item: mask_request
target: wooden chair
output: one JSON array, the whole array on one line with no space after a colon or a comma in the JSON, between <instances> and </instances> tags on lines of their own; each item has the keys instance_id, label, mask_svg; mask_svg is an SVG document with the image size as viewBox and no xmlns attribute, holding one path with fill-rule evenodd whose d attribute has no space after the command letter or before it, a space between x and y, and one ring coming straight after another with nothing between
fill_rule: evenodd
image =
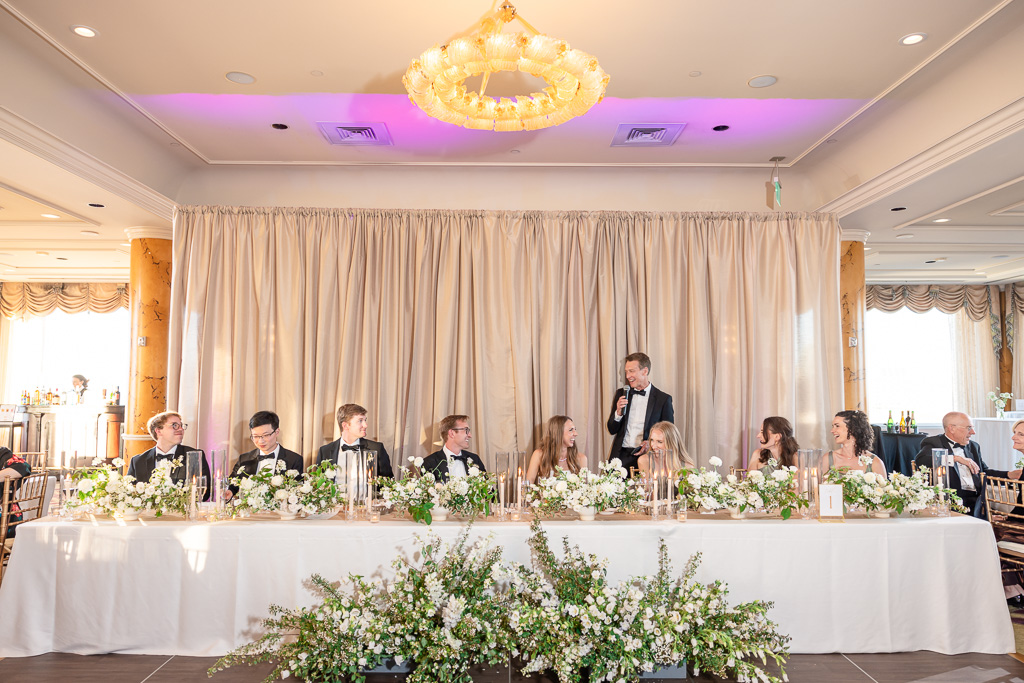
<instances>
[{"instance_id":1,"label":"wooden chair","mask_svg":"<svg viewBox=\"0 0 1024 683\"><path fill-rule=\"evenodd\" d=\"M738 469L734 466L730 466L730 474L736 476L738 481L742 481L746 479L748 474L748 470L744 469Z\"/></svg>"},{"instance_id":2,"label":"wooden chair","mask_svg":"<svg viewBox=\"0 0 1024 683\"><path fill-rule=\"evenodd\" d=\"M7 538L10 530L23 523L27 512L32 518L44 515L43 508L48 476L44 473L30 475L21 479L5 478L3 482L3 491L0 503L0 570L0 580L2 580L2 571L6 567L13 545L14 538ZM17 513L11 513L15 504L19 507L21 519L14 519Z\"/></svg>"},{"instance_id":3,"label":"wooden chair","mask_svg":"<svg viewBox=\"0 0 1024 683\"><path fill-rule=\"evenodd\" d=\"M25 452L15 453L15 455L23 458L30 467L33 473L46 469L49 464L48 461L48 455L46 451L39 451L37 452Z\"/></svg>"},{"instance_id":4,"label":"wooden chair","mask_svg":"<svg viewBox=\"0 0 1024 683\"><path fill-rule=\"evenodd\" d=\"M1006 479L994 477L986 477L984 488L987 516L996 536L999 557L1004 563L1003 573L1024 570L1024 509L1021 495L1024 488L1024 481L1013 479Z\"/></svg>"}]
</instances>

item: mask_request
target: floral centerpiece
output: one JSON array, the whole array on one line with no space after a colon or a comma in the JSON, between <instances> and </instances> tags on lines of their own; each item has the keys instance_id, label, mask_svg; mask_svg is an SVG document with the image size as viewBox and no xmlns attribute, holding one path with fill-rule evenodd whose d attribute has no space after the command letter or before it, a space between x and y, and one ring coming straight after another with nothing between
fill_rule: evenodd
<instances>
[{"instance_id":1,"label":"floral centerpiece","mask_svg":"<svg viewBox=\"0 0 1024 683\"><path fill-rule=\"evenodd\" d=\"M617 458L600 465L600 473L596 474L589 470L581 470L578 474L560 468L551 476L540 480L528 490L527 499L531 507L540 514L549 515L568 510L583 513L589 509L600 511L610 509L630 510L637 509L644 496L642 481L628 479L626 470L621 467L621 463Z\"/></svg>"},{"instance_id":2,"label":"floral centerpiece","mask_svg":"<svg viewBox=\"0 0 1024 683\"><path fill-rule=\"evenodd\" d=\"M436 487L437 483L433 473L427 472L419 476L419 470L422 466L423 457L410 457L409 461L413 463L413 470L403 466L399 468L400 479L382 478L378 480L378 488L384 504L386 508L409 513L414 521L430 525L433 520L431 510L436 506L437 494Z\"/></svg>"},{"instance_id":3,"label":"floral centerpiece","mask_svg":"<svg viewBox=\"0 0 1024 683\"><path fill-rule=\"evenodd\" d=\"M683 468L679 472L678 494L690 509L702 508L708 511L712 511L724 508L735 507L745 504L745 499L736 488L737 478L732 475L732 481L724 480L717 469L722 463L720 458L713 456L708 461L716 469L710 470L703 468Z\"/></svg>"},{"instance_id":4,"label":"floral centerpiece","mask_svg":"<svg viewBox=\"0 0 1024 683\"><path fill-rule=\"evenodd\" d=\"M481 471L476 465L469 465L466 477L450 477L444 482L435 486L435 507L445 509L454 514L470 517L480 514L490 515L491 504L495 502L496 492L496 480L495 475Z\"/></svg>"},{"instance_id":5,"label":"floral centerpiece","mask_svg":"<svg viewBox=\"0 0 1024 683\"><path fill-rule=\"evenodd\" d=\"M157 516L172 512L184 514L186 504L186 492L182 484L175 484L171 478L171 471L182 464L180 458L175 460L163 459L157 463L148 482L139 482L133 476L120 474L124 464L123 458L113 460L113 466L108 465L101 459L94 460L93 467L74 473L73 479L76 483L76 491L67 503L67 508L74 513L108 514L123 517L135 517L143 511L151 511Z\"/></svg>"},{"instance_id":6,"label":"floral centerpiece","mask_svg":"<svg viewBox=\"0 0 1024 683\"><path fill-rule=\"evenodd\" d=\"M998 386L995 391L988 392L987 397L994 404L997 417L1002 417L1007 403L1009 400L1013 399L1013 394L1009 392L1000 392Z\"/></svg>"},{"instance_id":7,"label":"floral centerpiece","mask_svg":"<svg viewBox=\"0 0 1024 683\"><path fill-rule=\"evenodd\" d=\"M874 513L882 514L887 509L893 493L892 487L886 476L878 473L842 467L828 470L823 477L823 483L842 485L843 491L844 503L849 506L862 509L869 514ZM862 465L868 465L873 461L874 455L860 455L858 459Z\"/></svg>"},{"instance_id":8,"label":"floral centerpiece","mask_svg":"<svg viewBox=\"0 0 1024 683\"><path fill-rule=\"evenodd\" d=\"M962 500L954 490L930 484L929 469L922 466L910 476L897 472L892 472L889 476L891 488L885 504L886 508L894 510L899 514L907 511L912 513L925 509L943 499L948 501L952 510L965 513L969 511L962 505Z\"/></svg>"},{"instance_id":9,"label":"floral centerpiece","mask_svg":"<svg viewBox=\"0 0 1024 683\"><path fill-rule=\"evenodd\" d=\"M346 501L336 482L337 469L333 462L325 461L306 471L301 481L292 492L296 498L295 510L309 516L329 514ZM288 495L289 502L292 496Z\"/></svg>"},{"instance_id":10,"label":"floral centerpiece","mask_svg":"<svg viewBox=\"0 0 1024 683\"><path fill-rule=\"evenodd\" d=\"M232 498L235 510L246 513L273 512L280 512L286 515L296 515L302 508L298 493L300 473L296 470L288 470L284 461L279 459L275 468L268 467L260 469L252 476L230 477L230 483L238 488L238 494Z\"/></svg>"},{"instance_id":11,"label":"floral centerpiece","mask_svg":"<svg viewBox=\"0 0 1024 683\"><path fill-rule=\"evenodd\" d=\"M770 474L766 476L761 470L751 470L742 482L737 483L731 474L727 479L730 484L737 485L745 503L740 510L750 509L770 511L779 510L782 519L789 519L795 509L808 506L810 502L798 494L795 478L797 470L796 466L780 467L774 459L769 459Z\"/></svg>"}]
</instances>

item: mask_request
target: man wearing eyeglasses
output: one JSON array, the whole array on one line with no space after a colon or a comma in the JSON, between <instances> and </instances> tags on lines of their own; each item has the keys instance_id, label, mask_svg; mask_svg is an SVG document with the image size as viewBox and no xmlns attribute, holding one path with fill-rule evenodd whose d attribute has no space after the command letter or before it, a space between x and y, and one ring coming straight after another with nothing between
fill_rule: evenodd
<instances>
[{"instance_id":1,"label":"man wearing eyeglasses","mask_svg":"<svg viewBox=\"0 0 1024 683\"><path fill-rule=\"evenodd\" d=\"M241 454L229 477L251 476L264 469L276 471L278 462L284 462L284 470L297 470L301 476L304 470L304 462L302 456L281 446L278 441L280 420L276 413L269 411L258 411L250 419L249 424L251 438L257 449ZM232 484L229 488L229 498L237 493L238 488Z\"/></svg>"},{"instance_id":2,"label":"man wearing eyeglasses","mask_svg":"<svg viewBox=\"0 0 1024 683\"><path fill-rule=\"evenodd\" d=\"M468 415L450 415L441 420L440 431L444 444L441 450L433 453L424 459L422 467L424 472L432 472L439 481L445 481L450 477L467 477L469 466L475 465L483 472L487 471L479 456L466 450L471 439L471 430L468 424Z\"/></svg>"},{"instance_id":3,"label":"man wearing eyeglasses","mask_svg":"<svg viewBox=\"0 0 1024 683\"><path fill-rule=\"evenodd\" d=\"M130 462L127 474L134 477L139 482L149 482L157 463L163 460L181 458L181 464L171 470L172 480L176 483L184 482L186 475L186 453L199 449L182 445L183 438L188 427L178 412L168 411L152 416L147 423L147 428L156 443L154 447L132 458ZM200 449L202 474L210 481L210 470L204 454ZM208 501L211 494L208 486L203 499Z\"/></svg>"},{"instance_id":4,"label":"man wearing eyeglasses","mask_svg":"<svg viewBox=\"0 0 1024 683\"><path fill-rule=\"evenodd\" d=\"M975 432L971 419L967 414L960 412L949 412L943 418L942 423L944 431L942 435L929 436L922 440L921 449L915 459L917 467L932 467L932 449L945 449L952 461L948 467L950 488L956 491L963 501L964 506L976 516L985 517L983 489L983 484L980 475L981 471L992 477L1021 479L1021 473L1019 469L1008 472L991 469L982 458L979 444L969 439Z\"/></svg>"},{"instance_id":5,"label":"man wearing eyeglasses","mask_svg":"<svg viewBox=\"0 0 1024 683\"><path fill-rule=\"evenodd\" d=\"M367 409L357 404L351 403L340 406L336 414L342 437L319 448L317 461L318 465L326 460L341 466L343 473L348 471L348 454L359 450L377 453L376 464L376 473L378 477L394 477L389 455L383 444L366 438L367 430Z\"/></svg>"}]
</instances>

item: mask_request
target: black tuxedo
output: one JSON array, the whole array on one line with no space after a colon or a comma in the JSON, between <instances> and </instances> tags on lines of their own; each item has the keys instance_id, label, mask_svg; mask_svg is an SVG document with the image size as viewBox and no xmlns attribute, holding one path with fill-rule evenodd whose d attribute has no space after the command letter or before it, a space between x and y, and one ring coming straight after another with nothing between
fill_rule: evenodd
<instances>
[{"instance_id":1,"label":"black tuxedo","mask_svg":"<svg viewBox=\"0 0 1024 683\"><path fill-rule=\"evenodd\" d=\"M965 507L979 515L984 513L982 507L976 507L979 498L983 498L983 488L980 474L973 474L972 478L975 488L975 492L963 490L957 467L948 467L950 488L954 490L962 499ZM916 466L932 468L932 449L940 448L945 449L952 455L952 448L960 445L952 442L943 434L926 437L921 443L921 449L915 458ZM979 444L974 441L968 441L967 445L963 446L964 456L974 461L987 476L1007 478L1008 472L990 469L982 458Z\"/></svg>"},{"instance_id":2,"label":"black tuxedo","mask_svg":"<svg viewBox=\"0 0 1024 683\"><path fill-rule=\"evenodd\" d=\"M253 476L257 472L260 460L264 459L258 448L240 455L229 477ZM281 446L277 459L284 462L286 471L293 469L299 471L300 479L304 469L304 462L302 456ZM237 495L239 487L232 485L228 487L233 495Z\"/></svg>"},{"instance_id":3,"label":"black tuxedo","mask_svg":"<svg viewBox=\"0 0 1024 683\"><path fill-rule=\"evenodd\" d=\"M643 429L642 440L649 439L651 427L658 422L665 421L674 423L674 413L671 396L651 384L646 388L649 394ZM609 459L622 458L622 443L633 402L632 396L625 408L623 416L616 420L616 405L620 397L624 395L625 391L621 388L616 391L607 423L608 432L614 435ZM627 470L636 464L636 458L632 457L632 462L623 461L623 465Z\"/></svg>"},{"instance_id":4,"label":"black tuxedo","mask_svg":"<svg viewBox=\"0 0 1024 683\"><path fill-rule=\"evenodd\" d=\"M186 477L186 468L187 452L199 449L178 444L172 457L162 456L158 459L155 447L133 457L130 462L127 474L134 477L138 482L149 482L156 465L160 459L168 459L181 458L182 464L171 470L171 479L176 483L184 482ZM210 500L214 483L210 477L210 470L204 453L200 450L201 455L200 459L202 476L207 477L207 487L203 500Z\"/></svg>"},{"instance_id":5,"label":"black tuxedo","mask_svg":"<svg viewBox=\"0 0 1024 683\"><path fill-rule=\"evenodd\" d=\"M423 472L432 472L439 481L445 481L449 478L447 457L443 450L439 450L425 458L422 467ZM463 450L461 454L466 458L465 464L467 473L471 465L475 465L483 472L487 471L481 459L476 454Z\"/></svg>"},{"instance_id":6,"label":"black tuxedo","mask_svg":"<svg viewBox=\"0 0 1024 683\"><path fill-rule=\"evenodd\" d=\"M360 440L360 444L364 451L377 451L376 473L378 477L385 477L394 478L390 457L382 443L364 438ZM329 461L337 466L341 443L341 438L320 447L316 464L318 465L325 461Z\"/></svg>"}]
</instances>

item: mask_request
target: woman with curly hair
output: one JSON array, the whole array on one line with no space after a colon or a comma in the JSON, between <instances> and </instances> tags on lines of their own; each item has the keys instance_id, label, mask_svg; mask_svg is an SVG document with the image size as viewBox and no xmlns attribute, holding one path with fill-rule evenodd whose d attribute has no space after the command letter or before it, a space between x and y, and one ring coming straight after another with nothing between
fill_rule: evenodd
<instances>
[{"instance_id":1,"label":"woman with curly hair","mask_svg":"<svg viewBox=\"0 0 1024 683\"><path fill-rule=\"evenodd\" d=\"M555 469L562 469L576 474L587 467L587 456L577 450L575 445L577 431L572 420L566 416L554 416L548 420L545 430L545 436L539 448L533 452L528 469L527 479L532 483L555 474Z\"/></svg>"},{"instance_id":2,"label":"woman with curly hair","mask_svg":"<svg viewBox=\"0 0 1024 683\"><path fill-rule=\"evenodd\" d=\"M792 425L786 418L779 416L772 416L764 419L762 427L757 436L760 447L752 453L748 463L748 471L768 469L770 459L774 459L779 467L788 467L797 465L796 458L799 445L795 438Z\"/></svg>"},{"instance_id":3,"label":"woman with curly hair","mask_svg":"<svg viewBox=\"0 0 1024 683\"><path fill-rule=\"evenodd\" d=\"M873 434L871 426L865 413L861 411L843 410L835 415L832 425L831 433L839 448L828 453L826 462L822 462L822 469L862 470L887 477L887 473L882 460L871 452ZM861 462L860 457L871 458L866 464Z\"/></svg>"}]
</instances>

